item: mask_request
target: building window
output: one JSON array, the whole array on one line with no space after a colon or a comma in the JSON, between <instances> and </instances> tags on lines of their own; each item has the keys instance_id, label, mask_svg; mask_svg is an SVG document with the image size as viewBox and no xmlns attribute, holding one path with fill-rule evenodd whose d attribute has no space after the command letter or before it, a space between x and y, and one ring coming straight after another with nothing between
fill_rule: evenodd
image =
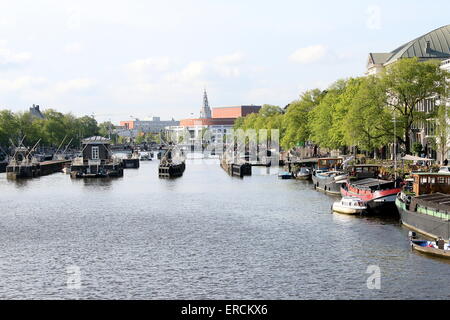
<instances>
[{"instance_id":1,"label":"building window","mask_svg":"<svg viewBox=\"0 0 450 320\"><path fill-rule=\"evenodd\" d=\"M97 146L93 147L92 148L92 160L98 160L99 158L99 147Z\"/></svg>"}]
</instances>

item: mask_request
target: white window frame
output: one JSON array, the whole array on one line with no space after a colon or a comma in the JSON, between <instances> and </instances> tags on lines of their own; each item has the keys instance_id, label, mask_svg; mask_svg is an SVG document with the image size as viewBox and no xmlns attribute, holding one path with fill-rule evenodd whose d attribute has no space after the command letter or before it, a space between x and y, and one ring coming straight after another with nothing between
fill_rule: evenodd
<instances>
[{"instance_id":1,"label":"white window frame","mask_svg":"<svg viewBox=\"0 0 450 320\"><path fill-rule=\"evenodd\" d=\"M92 160L99 160L99 146L93 146L91 150Z\"/></svg>"}]
</instances>

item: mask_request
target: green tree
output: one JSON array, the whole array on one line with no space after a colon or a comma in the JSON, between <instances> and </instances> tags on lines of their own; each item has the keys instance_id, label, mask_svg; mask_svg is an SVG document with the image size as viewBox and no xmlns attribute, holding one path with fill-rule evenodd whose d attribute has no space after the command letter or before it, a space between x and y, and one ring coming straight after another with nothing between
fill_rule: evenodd
<instances>
[{"instance_id":1,"label":"green tree","mask_svg":"<svg viewBox=\"0 0 450 320\"><path fill-rule=\"evenodd\" d=\"M345 117L346 107L342 104L340 105L342 93L344 92L347 81L345 80L339 80L328 89L318 105L311 112L310 122L311 140L315 143L324 148L337 149L345 146L342 130L339 126L342 126L342 121Z\"/></svg>"},{"instance_id":2,"label":"green tree","mask_svg":"<svg viewBox=\"0 0 450 320\"><path fill-rule=\"evenodd\" d=\"M299 100L294 101L288 106L287 111L284 116L284 121L285 133L281 141L282 148L288 149L293 147L300 143L305 143L310 137L311 133L309 123L312 110L319 104L321 99L324 95L321 90L317 89L307 91L301 95Z\"/></svg>"},{"instance_id":3,"label":"green tree","mask_svg":"<svg viewBox=\"0 0 450 320\"><path fill-rule=\"evenodd\" d=\"M415 122L428 119L430 115L426 113L416 110L416 106L420 102L438 95L442 95L446 92L448 85L446 80L449 76L448 73L440 68L440 61L434 60L420 62L417 57L409 59L402 59L392 65L387 67L382 77L383 84L387 93L387 104L396 110L399 116L399 126L403 133L399 141L404 145L406 154L411 152L411 146L410 135L412 126Z\"/></svg>"},{"instance_id":4,"label":"green tree","mask_svg":"<svg viewBox=\"0 0 450 320\"><path fill-rule=\"evenodd\" d=\"M371 76L356 79L349 84L344 94L351 97L348 101L348 112L343 122L344 134L344 138L347 145L352 146L358 146L359 150L370 151L379 148L393 140L393 129L392 116L385 104L385 94L379 78Z\"/></svg>"},{"instance_id":5,"label":"green tree","mask_svg":"<svg viewBox=\"0 0 450 320\"><path fill-rule=\"evenodd\" d=\"M445 102L439 106L438 106L436 114L435 131L435 146L437 151L440 156L441 161L447 158L447 154L449 150L450 136L449 138L450 132L450 127L448 123L449 115L450 108L446 106Z\"/></svg>"},{"instance_id":6,"label":"green tree","mask_svg":"<svg viewBox=\"0 0 450 320\"><path fill-rule=\"evenodd\" d=\"M97 135L98 133L98 128L97 121L92 117L88 116L84 116L82 117L77 119L77 127L79 136L81 139Z\"/></svg>"},{"instance_id":7,"label":"green tree","mask_svg":"<svg viewBox=\"0 0 450 320\"><path fill-rule=\"evenodd\" d=\"M5 147L11 144L9 140L17 141L18 135L18 127L17 118L14 113L8 110L0 110L0 146Z\"/></svg>"}]
</instances>

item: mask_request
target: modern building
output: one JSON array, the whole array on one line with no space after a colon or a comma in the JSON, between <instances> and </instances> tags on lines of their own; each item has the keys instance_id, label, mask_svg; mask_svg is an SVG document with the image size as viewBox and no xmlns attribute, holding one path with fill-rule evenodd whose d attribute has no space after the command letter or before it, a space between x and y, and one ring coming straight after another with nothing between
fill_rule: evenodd
<instances>
[{"instance_id":1,"label":"modern building","mask_svg":"<svg viewBox=\"0 0 450 320\"><path fill-rule=\"evenodd\" d=\"M445 60L450 59L450 25L447 25L432 31L409 42L388 53L369 53L366 75L373 75L378 74L383 71L385 67L403 58L407 58L418 57L421 61L432 60L432 59Z\"/></svg>"},{"instance_id":2,"label":"modern building","mask_svg":"<svg viewBox=\"0 0 450 320\"><path fill-rule=\"evenodd\" d=\"M392 51L387 53L369 53L365 75L376 75L381 73L385 68L401 59L417 57L420 61L435 60L442 60L442 69L450 70L450 25L447 25L430 32L404 44ZM435 126L433 121L425 121L413 124L411 139L413 143L417 142L421 143L427 155L435 158L436 154L432 149L431 138L434 138L434 132ZM418 103L416 107L416 111L426 112L428 113L433 112L436 106L436 102L441 97L431 97Z\"/></svg>"},{"instance_id":3,"label":"modern building","mask_svg":"<svg viewBox=\"0 0 450 320\"><path fill-rule=\"evenodd\" d=\"M200 117L198 118L180 120L179 125L167 127L167 128L172 134L172 138L178 141L182 135L182 138L189 134L189 141L185 141L186 143L193 144L211 143L222 142L223 137L231 130L236 119L252 113L258 113L262 106L247 105L220 107L210 108L206 91L205 89L203 97L203 104L200 111ZM205 137L205 132L207 133Z\"/></svg>"}]
</instances>

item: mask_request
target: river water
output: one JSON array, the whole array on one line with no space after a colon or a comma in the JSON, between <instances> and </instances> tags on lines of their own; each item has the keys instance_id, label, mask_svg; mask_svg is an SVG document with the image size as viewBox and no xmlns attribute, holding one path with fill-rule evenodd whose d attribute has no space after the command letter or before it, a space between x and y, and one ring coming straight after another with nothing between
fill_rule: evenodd
<instances>
[{"instance_id":1,"label":"river water","mask_svg":"<svg viewBox=\"0 0 450 320\"><path fill-rule=\"evenodd\" d=\"M450 263L411 252L407 239L408 230L399 225L397 219L364 218L332 214L330 208L335 198L315 191L309 182L277 179L278 168L254 168L253 176L242 179L229 177L215 161L190 160L183 177L173 180L158 179L157 161L141 162L141 168L125 170L124 177L112 180L73 180L67 175L60 173L25 181L7 181L5 174L0 174L0 298L6 299L302 299L450 299ZM369 266L378 266L380 271L380 289L369 289L367 283L372 274L366 272Z\"/></svg>"}]
</instances>

